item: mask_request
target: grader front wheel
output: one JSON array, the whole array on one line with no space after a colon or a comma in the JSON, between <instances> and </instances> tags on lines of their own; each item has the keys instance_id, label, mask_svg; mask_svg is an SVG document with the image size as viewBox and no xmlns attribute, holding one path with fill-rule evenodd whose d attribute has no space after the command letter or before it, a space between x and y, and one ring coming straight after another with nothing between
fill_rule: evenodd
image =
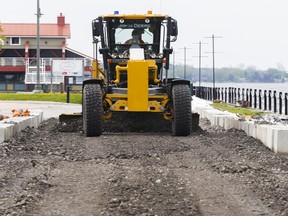
<instances>
[{"instance_id":1,"label":"grader front wheel","mask_svg":"<svg viewBox=\"0 0 288 216\"><path fill-rule=\"evenodd\" d=\"M172 129L173 135L178 136L185 136L190 135L191 129L192 118L191 115L191 98L190 89L188 85L186 84L177 84L179 85L174 85L172 89L173 112Z\"/></svg>"},{"instance_id":2,"label":"grader front wheel","mask_svg":"<svg viewBox=\"0 0 288 216\"><path fill-rule=\"evenodd\" d=\"M86 84L83 89L83 128L84 132L87 137L99 136L102 134L103 114L103 108L102 91L101 86L98 84Z\"/></svg>"}]
</instances>

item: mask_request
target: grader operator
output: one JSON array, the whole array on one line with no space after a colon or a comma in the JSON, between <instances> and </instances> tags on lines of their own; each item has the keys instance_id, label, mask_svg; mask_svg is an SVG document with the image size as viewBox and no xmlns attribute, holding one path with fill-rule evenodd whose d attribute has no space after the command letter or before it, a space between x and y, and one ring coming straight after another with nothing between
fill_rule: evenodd
<instances>
[{"instance_id":1,"label":"grader operator","mask_svg":"<svg viewBox=\"0 0 288 216\"><path fill-rule=\"evenodd\" d=\"M172 77L168 77L169 63L169 57L172 53L172 49L170 43L176 41L178 33L177 21L169 16L165 15L154 14L150 11L146 14L133 14L129 15L116 12L113 14L100 16L92 21L93 40L101 41L99 51L103 58L103 70L98 70L98 67L92 78L83 82L83 105L82 109L83 121L83 129L86 136L100 136L103 131L103 121L113 118L113 113L118 112L125 112L142 113L146 112L161 113L165 120L171 121L172 125L172 134L178 136L185 136L190 134L191 126L191 104L190 81Z\"/></svg>"}]
</instances>

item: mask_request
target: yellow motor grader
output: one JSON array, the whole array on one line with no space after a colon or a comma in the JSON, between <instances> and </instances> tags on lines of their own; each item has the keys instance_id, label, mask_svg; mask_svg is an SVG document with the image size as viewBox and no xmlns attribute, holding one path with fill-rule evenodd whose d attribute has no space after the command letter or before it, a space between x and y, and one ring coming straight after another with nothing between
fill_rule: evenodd
<instances>
[{"instance_id":1,"label":"yellow motor grader","mask_svg":"<svg viewBox=\"0 0 288 216\"><path fill-rule=\"evenodd\" d=\"M169 63L169 57L172 53L172 49L170 43L176 41L178 33L177 21L169 16L158 14L153 14L150 10L145 14L120 14L116 12L98 17L92 21L93 41L100 41L99 52L103 57L103 70L96 70L91 79L88 79L83 82L83 102L82 106L83 126L83 130L86 136L100 136L103 131L103 121L113 118L113 113L118 112L145 113L149 112L156 113L161 113L165 120L171 121L173 135L180 136L185 136L190 135L192 121L191 112L191 100L190 81L178 78L168 77Z\"/></svg>"}]
</instances>

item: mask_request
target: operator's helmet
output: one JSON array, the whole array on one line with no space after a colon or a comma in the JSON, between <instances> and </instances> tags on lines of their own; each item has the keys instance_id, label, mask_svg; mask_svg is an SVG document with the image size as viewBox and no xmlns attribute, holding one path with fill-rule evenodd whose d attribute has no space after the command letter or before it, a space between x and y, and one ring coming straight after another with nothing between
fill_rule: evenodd
<instances>
[{"instance_id":1,"label":"operator's helmet","mask_svg":"<svg viewBox=\"0 0 288 216\"><path fill-rule=\"evenodd\" d=\"M139 36L144 33L144 29L140 28L136 28L138 29L134 29L132 32L132 36Z\"/></svg>"}]
</instances>

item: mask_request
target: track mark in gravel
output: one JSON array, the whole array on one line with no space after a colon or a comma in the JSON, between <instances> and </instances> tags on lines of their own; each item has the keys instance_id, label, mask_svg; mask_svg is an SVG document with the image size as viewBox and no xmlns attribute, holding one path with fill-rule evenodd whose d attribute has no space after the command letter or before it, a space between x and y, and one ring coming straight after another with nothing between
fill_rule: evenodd
<instances>
[{"instance_id":1,"label":"track mark in gravel","mask_svg":"<svg viewBox=\"0 0 288 216\"><path fill-rule=\"evenodd\" d=\"M87 162L61 162L51 173L50 181L55 187L50 188L48 193L44 194L41 201L37 203L29 213L29 215L54 216L55 215L67 216L78 215L102 215L105 203L102 201L103 194L107 193L107 181L109 174L109 167L107 164Z\"/></svg>"},{"instance_id":2,"label":"track mark in gravel","mask_svg":"<svg viewBox=\"0 0 288 216\"><path fill-rule=\"evenodd\" d=\"M138 160L116 160L113 162L115 165L113 171L114 173L109 180L109 187L107 197L110 201L107 207L108 215L122 216L131 215L157 215L161 216L172 215L180 215L201 216L198 205L198 198L192 194L188 194L185 190L184 185L175 175L158 161L161 158L155 157L151 158Z\"/></svg>"},{"instance_id":3,"label":"track mark in gravel","mask_svg":"<svg viewBox=\"0 0 288 216\"><path fill-rule=\"evenodd\" d=\"M170 155L168 161L168 167L174 171L175 175L185 183L186 191L195 194L200 198L199 207L203 215L226 216L241 216L264 215L272 215L269 210L254 194L244 190L230 183L230 179L229 176L222 176L208 169L199 163L199 159L195 158L194 153L188 152L184 152L186 153Z\"/></svg>"}]
</instances>

